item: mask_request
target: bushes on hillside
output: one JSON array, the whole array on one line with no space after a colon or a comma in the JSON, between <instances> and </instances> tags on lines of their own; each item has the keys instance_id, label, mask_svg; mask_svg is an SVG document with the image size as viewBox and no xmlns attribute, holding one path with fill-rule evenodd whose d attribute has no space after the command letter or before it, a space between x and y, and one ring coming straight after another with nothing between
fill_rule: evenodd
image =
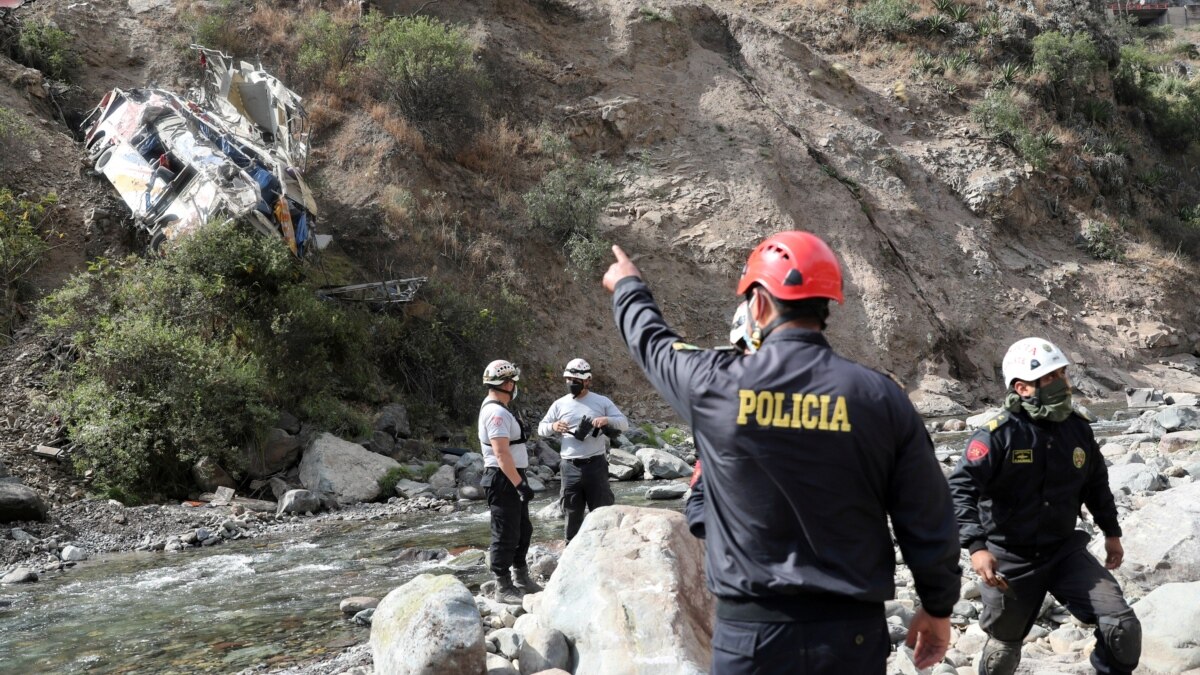
<instances>
[{"instance_id":1,"label":"bushes on hillside","mask_svg":"<svg viewBox=\"0 0 1200 675\"><path fill-rule=\"evenodd\" d=\"M1050 81L1048 90L1055 104L1055 110L1061 119L1070 119L1079 104L1089 98L1087 90L1099 73L1104 71L1105 63L1091 37L1083 32L1068 35L1055 31L1040 34L1032 40L1034 70L1045 74Z\"/></svg>"},{"instance_id":2,"label":"bushes on hillside","mask_svg":"<svg viewBox=\"0 0 1200 675\"><path fill-rule=\"evenodd\" d=\"M302 77L322 83L339 83L347 78L346 67L352 63L357 45L353 23L345 16L320 10L302 24L298 36L300 45L296 60L297 66Z\"/></svg>"},{"instance_id":3,"label":"bushes on hillside","mask_svg":"<svg viewBox=\"0 0 1200 675\"><path fill-rule=\"evenodd\" d=\"M597 230L600 216L616 194L618 185L610 165L599 161L589 163L570 159L566 164L547 173L538 184L523 196L533 226L562 244L569 263L568 268L578 280L592 275L607 258L609 245L599 237Z\"/></svg>"},{"instance_id":4,"label":"bushes on hillside","mask_svg":"<svg viewBox=\"0 0 1200 675\"><path fill-rule=\"evenodd\" d=\"M487 82L473 60L474 48L463 30L425 16L389 18L374 12L364 20L362 26L366 41L361 54L362 66L371 89L383 99L394 101L403 113L426 137L440 145L453 149L468 141L481 124L482 89Z\"/></svg>"},{"instance_id":5,"label":"bushes on hillside","mask_svg":"<svg viewBox=\"0 0 1200 675\"><path fill-rule=\"evenodd\" d=\"M49 249L48 240L54 233L45 229L45 221L57 199L53 193L32 200L15 196L8 188L0 188L0 301L0 335L7 336L15 326L23 282Z\"/></svg>"},{"instance_id":6,"label":"bushes on hillside","mask_svg":"<svg viewBox=\"0 0 1200 675\"><path fill-rule=\"evenodd\" d=\"M980 124L1000 142L1008 146L1019 156L1035 168L1041 170L1046 168L1056 148L1057 141L1053 134L1046 132L1038 132L1030 128L1027 123L1028 116L1023 109L1019 96L1014 94L1011 89L1002 89L988 92L984 99L973 107L972 114L976 121Z\"/></svg>"},{"instance_id":7,"label":"bushes on hillside","mask_svg":"<svg viewBox=\"0 0 1200 675\"><path fill-rule=\"evenodd\" d=\"M73 46L73 38L49 21L30 21L22 24L17 39L17 50L16 59L28 66L40 70L48 76L57 80L69 81L74 73L81 66L81 61Z\"/></svg>"},{"instance_id":8,"label":"bushes on hillside","mask_svg":"<svg viewBox=\"0 0 1200 675\"><path fill-rule=\"evenodd\" d=\"M870 0L864 5L853 10L852 17L854 22L863 32L890 37L894 37L912 32L916 23L913 17L917 10L917 5L903 0Z\"/></svg>"},{"instance_id":9,"label":"bushes on hillside","mask_svg":"<svg viewBox=\"0 0 1200 675\"><path fill-rule=\"evenodd\" d=\"M1121 47L1120 62L1114 78L1114 90L1119 102L1137 106L1145 115L1147 124L1154 135L1164 146L1185 149L1200 138L1200 83L1164 73L1163 69L1171 60L1170 56L1151 52L1142 41Z\"/></svg>"},{"instance_id":10,"label":"bushes on hillside","mask_svg":"<svg viewBox=\"0 0 1200 675\"><path fill-rule=\"evenodd\" d=\"M280 410L290 411L316 426L353 438L369 430L362 410L404 392L416 417L432 420L472 416L479 397L478 373L487 360L515 352L522 344L524 314L509 301L491 301L436 285L429 289L430 305L419 317L379 314L318 299L299 266L279 242L240 225L212 223L179 242L165 258L94 264L91 272L77 276L43 302L43 326L70 342L79 358L59 376L56 406L78 446L77 467L94 471L98 486L131 496L186 494L191 463L206 456L236 472L242 460L241 448L255 439Z\"/></svg>"},{"instance_id":11,"label":"bushes on hillside","mask_svg":"<svg viewBox=\"0 0 1200 675\"><path fill-rule=\"evenodd\" d=\"M211 224L181 242L165 260L124 260L75 277L43 303L45 327L66 334L80 356L61 379L59 409L81 450L76 456L81 469L93 469L99 484L131 494L177 494L185 490L190 464L208 456L235 470L241 445L254 437L277 410L320 406L341 396L368 397L372 386L369 322L357 311L319 303L300 283L299 269L279 242L233 224Z\"/></svg>"}]
</instances>

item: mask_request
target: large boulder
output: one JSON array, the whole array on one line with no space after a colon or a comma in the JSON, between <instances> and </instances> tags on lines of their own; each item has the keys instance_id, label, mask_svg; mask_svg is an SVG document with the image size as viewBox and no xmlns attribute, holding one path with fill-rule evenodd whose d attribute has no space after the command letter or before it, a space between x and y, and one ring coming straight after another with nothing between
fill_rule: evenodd
<instances>
[{"instance_id":1,"label":"large boulder","mask_svg":"<svg viewBox=\"0 0 1200 675\"><path fill-rule=\"evenodd\" d=\"M314 513L321 510L322 503L319 495L308 490L294 489L286 492L278 503L277 514L283 514L287 513L294 514Z\"/></svg>"},{"instance_id":2,"label":"large boulder","mask_svg":"<svg viewBox=\"0 0 1200 675\"><path fill-rule=\"evenodd\" d=\"M480 487L480 482L485 469L483 455L475 452L468 452L461 456L455 464L455 476L458 486Z\"/></svg>"},{"instance_id":3,"label":"large boulder","mask_svg":"<svg viewBox=\"0 0 1200 675\"><path fill-rule=\"evenodd\" d=\"M539 599L537 615L542 625L559 630L575 645L576 661L570 670L577 675L605 675L613 673L654 673L658 675L698 675L709 671L714 602L711 594L704 592L704 545L689 533L685 519L681 513L660 509L614 506L592 512L560 558L557 568Z\"/></svg>"},{"instance_id":4,"label":"large boulder","mask_svg":"<svg viewBox=\"0 0 1200 675\"><path fill-rule=\"evenodd\" d=\"M521 636L517 659L521 675L530 675L552 669L565 669L570 666L571 648L562 632L552 628L545 626L536 615L528 614L518 618L514 628Z\"/></svg>"},{"instance_id":5,"label":"large boulder","mask_svg":"<svg viewBox=\"0 0 1200 675\"><path fill-rule=\"evenodd\" d=\"M561 454L544 441L540 440L535 443L534 448L536 455L541 463L555 471L559 471L561 463Z\"/></svg>"},{"instance_id":6,"label":"large boulder","mask_svg":"<svg viewBox=\"0 0 1200 675\"><path fill-rule=\"evenodd\" d=\"M203 457L192 466L192 474L197 486L204 492L215 492L218 487L236 488L237 484L224 468L219 465L216 461L209 457Z\"/></svg>"},{"instance_id":7,"label":"large boulder","mask_svg":"<svg viewBox=\"0 0 1200 675\"><path fill-rule=\"evenodd\" d=\"M670 479L691 476L692 469L685 461L670 453L654 448L642 448L637 451L636 456L642 463L645 469L645 479Z\"/></svg>"},{"instance_id":8,"label":"large boulder","mask_svg":"<svg viewBox=\"0 0 1200 675\"><path fill-rule=\"evenodd\" d=\"M1169 582L1189 582L1200 579L1200 482L1183 485L1157 494L1142 508L1131 513L1122 521L1124 560L1121 570L1126 577L1145 591ZM1103 561L1103 538L1097 538L1092 545L1092 550Z\"/></svg>"},{"instance_id":9,"label":"large boulder","mask_svg":"<svg viewBox=\"0 0 1200 675\"><path fill-rule=\"evenodd\" d=\"M432 490L436 492L440 490L456 488L456 471L454 466L442 465L430 477L428 482Z\"/></svg>"},{"instance_id":10,"label":"large boulder","mask_svg":"<svg viewBox=\"0 0 1200 675\"><path fill-rule=\"evenodd\" d=\"M1133 494L1163 490L1167 488L1167 482L1155 469L1143 463L1115 464L1108 468L1109 483L1111 489L1115 494L1125 491Z\"/></svg>"},{"instance_id":11,"label":"large boulder","mask_svg":"<svg viewBox=\"0 0 1200 675\"><path fill-rule=\"evenodd\" d=\"M47 506L35 490L19 483L9 482L0 482L0 522L9 522L35 520L40 521L45 519L48 511Z\"/></svg>"},{"instance_id":12,"label":"large boulder","mask_svg":"<svg viewBox=\"0 0 1200 675\"><path fill-rule=\"evenodd\" d=\"M1173 405L1164 409L1155 416L1155 422L1167 432L1191 430L1200 430L1200 407L1177 405Z\"/></svg>"},{"instance_id":13,"label":"large boulder","mask_svg":"<svg viewBox=\"0 0 1200 675\"><path fill-rule=\"evenodd\" d=\"M393 675L478 675L485 671L486 659L481 615L469 590L455 576L423 574L388 594L379 604L373 616L370 636L375 672Z\"/></svg>"},{"instance_id":14,"label":"large boulder","mask_svg":"<svg viewBox=\"0 0 1200 675\"><path fill-rule=\"evenodd\" d=\"M266 436L259 444L247 446L245 450L247 473L251 478L263 478L281 472L293 466L299 457L302 443L300 436L294 435L281 428L268 429Z\"/></svg>"},{"instance_id":15,"label":"large boulder","mask_svg":"<svg viewBox=\"0 0 1200 675\"><path fill-rule=\"evenodd\" d=\"M1200 580L1187 583L1170 583L1157 588L1135 604L1135 610L1142 624L1143 638L1141 664L1144 668L1163 673L1175 673L1192 672L1200 668L1200 629Z\"/></svg>"},{"instance_id":16,"label":"large boulder","mask_svg":"<svg viewBox=\"0 0 1200 675\"><path fill-rule=\"evenodd\" d=\"M383 407L378 414L373 425L374 430L385 432L395 438L408 438L412 434L406 407L400 404L390 404Z\"/></svg>"},{"instance_id":17,"label":"large boulder","mask_svg":"<svg viewBox=\"0 0 1200 675\"><path fill-rule=\"evenodd\" d=\"M323 433L315 439L305 452L300 465L300 481L305 488L316 493L332 495L339 503L347 504L375 500L380 494L379 480L390 470L400 466L395 460L371 452L359 445L346 441L328 433Z\"/></svg>"},{"instance_id":18,"label":"large boulder","mask_svg":"<svg viewBox=\"0 0 1200 675\"><path fill-rule=\"evenodd\" d=\"M1159 442L1158 449L1160 453L1174 453L1182 451L1189 451L1193 449L1200 448L1200 430L1187 430L1183 431L1170 432L1163 435Z\"/></svg>"},{"instance_id":19,"label":"large boulder","mask_svg":"<svg viewBox=\"0 0 1200 675\"><path fill-rule=\"evenodd\" d=\"M652 486L646 490L645 498L651 500L681 499L689 490L689 484L680 482L673 482L665 484Z\"/></svg>"}]
</instances>

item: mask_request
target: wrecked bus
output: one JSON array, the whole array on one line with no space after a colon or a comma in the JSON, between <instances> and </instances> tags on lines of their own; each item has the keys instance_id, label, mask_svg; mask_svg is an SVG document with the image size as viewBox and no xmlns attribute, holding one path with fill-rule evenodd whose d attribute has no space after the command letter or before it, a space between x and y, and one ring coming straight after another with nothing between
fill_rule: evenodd
<instances>
[{"instance_id":1,"label":"wrecked bus","mask_svg":"<svg viewBox=\"0 0 1200 675\"><path fill-rule=\"evenodd\" d=\"M214 220L233 219L247 222L264 234L280 237L294 254L301 257L315 246L318 209L301 173L306 164L309 130L300 97L267 72L244 61L236 62L221 52L194 45L205 72L202 87L185 98L158 88L112 89L83 122L85 148L96 171L111 183L149 237L152 250Z\"/></svg>"}]
</instances>

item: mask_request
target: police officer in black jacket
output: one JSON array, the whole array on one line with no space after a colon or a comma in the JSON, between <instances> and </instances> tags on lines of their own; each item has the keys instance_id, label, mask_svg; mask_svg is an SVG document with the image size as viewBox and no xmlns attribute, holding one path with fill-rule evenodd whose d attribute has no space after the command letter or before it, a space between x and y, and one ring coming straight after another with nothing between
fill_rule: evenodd
<instances>
[{"instance_id":1,"label":"police officer in black jacket","mask_svg":"<svg viewBox=\"0 0 1200 675\"><path fill-rule=\"evenodd\" d=\"M617 260L606 273L603 285L614 294L615 319L629 350L654 385L692 429L703 465L707 580L718 601L711 671L719 675L746 673L883 673L890 648L883 603L894 596L894 555L888 515L923 605L910 624L909 640L918 668L940 662L949 641L949 614L959 594L960 578L955 523L949 494L921 420L902 391L885 376L836 355L822 335L830 298L842 302L841 270L833 253L817 236L789 231L768 238L753 251L738 286L762 343L753 358L731 351L675 349L679 337L667 326L639 272L619 247L613 249Z\"/></svg>"},{"instance_id":2,"label":"police officer in black jacket","mask_svg":"<svg viewBox=\"0 0 1200 675\"><path fill-rule=\"evenodd\" d=\"M1121 533L1106 468L1088 420L1073 409L1067 373L1068 360L1059 348L1043 338L1026 338L1011 345L1001 366L1009 390L1003 411L975 432L950 479L962 546L970 551L973 568L984 581L981 626L989 636L977 667L981 675L1011 675L1019 665L1021 644L1036 619L1047 590L1083 622L1096 624L1097 644L1090 661L1099 675L1132 673L1140 658L1141 626L1110 572L1122 563ZM1075 527L1084 504L1105 536L1106 562L1104 568L1086 549L1090 536Z\"/></svg>"}]
</instances>

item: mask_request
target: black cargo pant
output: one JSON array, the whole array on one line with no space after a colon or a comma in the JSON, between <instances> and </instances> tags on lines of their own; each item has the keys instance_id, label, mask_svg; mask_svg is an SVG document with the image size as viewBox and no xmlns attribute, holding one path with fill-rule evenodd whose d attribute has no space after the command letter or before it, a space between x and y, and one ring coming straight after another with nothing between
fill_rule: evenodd
<instances>
[{"instance_id":1,"label":"black cargo pant","mask_svg":"<svg viewBox=\"0 0 1200 675\"><path fill-rule=\"evenodd\" d=\"M490 524L491 534L490 557L491 570L498 577L511 577L510 567L522 568L527 566L526 558L532 535L532 526L529 514L529 502L522 502L515 487L503 472L494 467L488 467L480 483L484 488L490 511ZM524 480L526 470L518 468L518 472Z\"/></svg>"},{"instance_id":2,"label":"black cargo pant","mask_svg":"<svg viewBox=\"0 0 1200 675\"><path fill-rule=\"evenodd\" d=\"M1046 551L1023 551L1019 554L990 543L987 547L997 560L998 571L1007 577L1009 588L1006 592L987 586L982 587L983 610L979 625L991 637L1001 641L1020 643L1032 628L1048 591L1077 618L1086 623L1095 624L1096 647L1091 657L1092 665L1098 675L1128 675L1136 668L1140 655L1141 640L1140 623L1111 573L1085 549L1089 536L1080 530L1059 548Z\"/></svg>"},{"instance_id":3,"label":"black cargo pant","mask_svg":"<svg viewBox=\"0 0 1200 675\"><path fill-rule=\"evenodd\" d=\"M561 497L566 518L565 537L568 542L577 534L585 516L585 508L590 511L605 506L612 506L615 502L615 497L609 485L608 462L604 453L583 459L562 459L560 466L561 486Z\"/></svg>"},{"instance_id":4,"label":"black cargo pant","mask_svg":"<svg viewBox=\"0 0 1200 675\"><path fill-rule=\"evenodd\" d=\"M814 616L805 620L789 621L748 621L723 618L720 600L712 641L711 675L884 675L891 645L882 603L865 612L859 610L849 613L830 612L824 619Z\"/></svg>"}]
</instances>

